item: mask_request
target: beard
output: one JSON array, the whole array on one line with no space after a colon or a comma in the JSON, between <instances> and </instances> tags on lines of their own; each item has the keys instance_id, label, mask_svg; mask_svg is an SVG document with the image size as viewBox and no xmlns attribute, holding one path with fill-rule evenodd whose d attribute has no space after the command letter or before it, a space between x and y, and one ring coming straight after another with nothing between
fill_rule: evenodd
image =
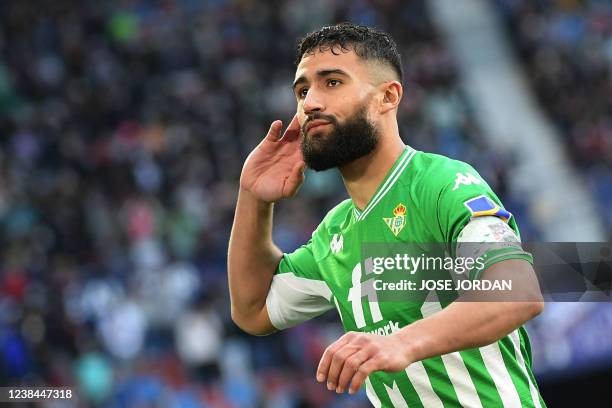
<instances>
[{"instance_id":1,"label":"beard","mask_svg":"<svg viewBox=\"0 0 612 408\"><path fill-rule=\"evenodd\" d=\"M378 129L367 118L365 104L343 123L339 123L335 117L319 113L309 114L309 119L305 124L312 120L319 119L328 121L333 128L328 135L313 136L306 134L304 125L302 129L303 138L301 144L302 155L307 166L316 171L321 171L336 167L341 167L370 153L376 148L379 138Z\"/></svg>"}]
</instances>

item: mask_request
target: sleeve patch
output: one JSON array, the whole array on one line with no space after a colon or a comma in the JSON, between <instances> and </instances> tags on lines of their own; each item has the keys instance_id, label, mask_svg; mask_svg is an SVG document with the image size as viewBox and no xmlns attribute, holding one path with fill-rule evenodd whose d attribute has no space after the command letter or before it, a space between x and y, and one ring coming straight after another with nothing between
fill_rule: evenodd
<instances>
[{"instance_id":1,"label":"sleeve patch","mask_svg":"<svg viewBox=\"0 0 612 408\"><path fill-rule=\"evenodd\" d=\"M472 217L489 216L495 216L500 218L506 222L508 222L512 216L512 214L494 202L488 197L483 195L482 195L477 197L470 199L464 202L464 205L468 208L472 215Z\"/></svg>"}]
</instances>

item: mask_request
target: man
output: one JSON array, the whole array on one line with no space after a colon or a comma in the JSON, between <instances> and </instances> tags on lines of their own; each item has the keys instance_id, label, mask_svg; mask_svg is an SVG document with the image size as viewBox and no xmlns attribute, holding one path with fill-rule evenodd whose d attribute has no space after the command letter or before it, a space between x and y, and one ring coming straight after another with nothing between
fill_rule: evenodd
<instances>
[{"instance_id":1,"label":"man","mask_svg":"<svg viewBox=\"0 0 612 408\"><path fill-rule=\"evenodd\" d=\"M234 223L229 243L228 270L233 321L245 331L259 336L290 327L336 307L347 333L325 350L315 378L337 392L356 392L363 383L373 406L396 407L414 406L437 407L545 407L532 374L529 341L521 325L540 313L543 307L529 255L521 249L515 220L471 166L442 156L421 152L405 146L399 135L396 114L402 95L402 70L397 47L389 35L370 28L345 23L310 33L299 43L294 88L298 111L281 138L282 123L274 120L266 136L244 163ZM456 243L497 240L511 243L486 253L479 275L488 278L514 277L522 302L453 302L445 305L428 297L427 302L378 302L367 295L363 285L368 275L361 270L361 242L436 242L448 244L453 252ZM308 243L290 254L283 254L271 239L273 203L294 196L302 182L305 164L317 171L338 167L350 197L329 212Z\"/></svg>"}]
</instances>

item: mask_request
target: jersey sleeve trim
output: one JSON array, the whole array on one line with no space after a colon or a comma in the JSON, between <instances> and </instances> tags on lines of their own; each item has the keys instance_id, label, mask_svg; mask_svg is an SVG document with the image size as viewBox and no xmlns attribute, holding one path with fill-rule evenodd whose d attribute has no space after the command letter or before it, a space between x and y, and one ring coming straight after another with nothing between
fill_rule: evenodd
<instances>
[{"instance_id":1,"label":"jersey sleeve trim","mask_svg":"<svg viewBox=\"0 0 612 408\"><path fill-rule=\"evenodd\" d=\"M533 265L533 257L530 253L525 251L520 248L515 248L514 251L509 251L495 255L485 260L483 267L477 270L474 270L469 273L473 274L472 279L475 280L480 279L484 271L489 268L495 264L505 260L514 259L519 259L524 260L528 262Z\"/></svg>"}]
</instances>

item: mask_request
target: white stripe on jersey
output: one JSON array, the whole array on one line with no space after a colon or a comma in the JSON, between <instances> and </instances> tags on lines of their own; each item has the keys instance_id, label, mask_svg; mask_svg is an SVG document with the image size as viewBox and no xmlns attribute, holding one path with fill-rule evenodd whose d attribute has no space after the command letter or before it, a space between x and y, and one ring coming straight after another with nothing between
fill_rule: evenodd
<instances>
[{"instance_id":1,"label":"white stripe on jersey","mask_svg":"<svg viewBox=\"0 0 612 408\"><path fill-rule=\"evenodd\" d=\"M433 408L443 408L443 405L438 395L434 391L426 371L421 361L418 361L409 365L405 370L406 373L424 407Z\"/></svg>"},{"instance_id":2,"label":"white stripe on jersey","mask_svg":"<svg viewBox=\"0 0 612 408\"><path fill-rule=\"evenodd\" d=\"M408 408L408 404L406 402L396 382L394 381L391 388L383 383L385 389L388 394L392 404L394 408Z\"/></svg>"},{"instance_id":3,"label":"white stripe on jersey","mask_svg":"<svg viewBox=\"0 0 612 408\"><path fill-rule=\"evenodd\" d=\"M520 397L516 388L513 383L509 372L505 365L498 342L496 342L489 345L481 347L479 349L485 365L494 383L502 401L504 407L510 408L521 407Z\"/></svg>"},{"instance_id":4,"label":"white stripe on jersey","mask_svg":"<svg viewBox=\"0 0 612 408\"><path fill-rule=\"evenodd\" d=\"M519 339L518 330L514 330L509 336L513 344L516 358L518 363L522 370L528 382L531 396L533 400L534 404L536 408L541 408L541 406L538 392L529 375L528 374L523 356L520 350L520 343Z\"/></svg>"},{"instance_id":5,"label":"white stripe on jersey","mask_svg":"<svg viewBox=\"0 0 612 408\"><path fill-rule=\"evenodd\" d=\"M369 400L375 408L381 408L382 404L372 385L370 380L368 376L365 381L366 387L366 394Z\"/></svg>"},{"instance_id":6,"label":"white stripe on jersey","mask_svg":"<svg viewBox=\"0 0 612 408\"><path fill-rule=\"evenodd\" d=\"M458 399L463 408L483 408L472 379L459 352L454 352L440 356ZM442 310L440 303L437 301L426 301L421 308L421 312L424 318L428 317Z\"/></svg>"}]
</instances>

